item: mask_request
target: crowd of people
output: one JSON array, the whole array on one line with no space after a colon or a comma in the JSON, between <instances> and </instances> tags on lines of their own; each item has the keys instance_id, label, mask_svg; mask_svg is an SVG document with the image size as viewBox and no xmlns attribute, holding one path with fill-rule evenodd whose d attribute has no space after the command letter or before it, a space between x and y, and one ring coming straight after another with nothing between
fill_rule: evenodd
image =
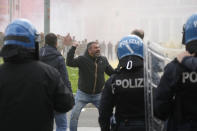
<instances>
[{"instance_id":1,"label":"crowd of people","mask_svg":"<svg viewBox=\"0 0 197 131\"><path fill-rule=\"evenodd\" d=\"M118 42L115 44L113 44L113 43L109 41L108 43L104 41L100 42L98 40L94 40L97 41L99 44L101 49L101 53L102 55L107 57L109 60L113 60L117 58L115 51L117 47L116 47ZM57 43L58 43L57 47L58 51L60 51L61 54L65 57L67 56L67 52L68 52L72 45L72 43L65 43L64 40L66 36L64 36L57 34ZM85 39L80 41L75 38L75 36L72 36L72 40L75 41L77 41L79 44L78 48L76 50L76 54L77 56L82 55L85 53L86 47L89 41L85 37ZM44 38L45 40L44 36L45 37L43 32L41 32L40 35L41 41L40 39L39 46L41 48L45 45ZM0 32L0 49L2 48L3 44L4 33L2 32ZM70 35L69 32L67 36Z\"/></svg>"},{"instance_id":2,"label":"crowd of people","mask_svg":"<svg viewBox=\"0 0 197 131\"><path fill-rule=\"evenodd\" d=\"M123 37L115 48L119 62L115 69L109 64L108 60L114 57L109 53L109 48L113 50L113 44L109 41L108 48L108 54L106 58L106 46L104 41L100 43L98 40L88 42L87 38L80 42L74 39L76 38L69 35L64 37L51 33L46 34L40 33L41 38L40 40L35 28L30 21L23 19L17 19L8 25L4 33L0 33L1 37L1 47L0 56L3 57L4 62L0 67L0 130L5 131L17 130L26 131L53 131L53 122L55 119L56 125L56 131L66 131L68 127L67 124L67 112L72 110L69 127L70 131L77 131L79 116L83 107L88 103L92 103L98 109L99 115L98 121L102 131L146 131L145 114L144 88L146 88L144 82L144 31L139 29L133 30L130 35ZM153 98L154 116L166 122L166 131L197 131L197 108L196 104L197 78L197 14L193 14L186 22L183 29L183 40L182 42L185 46L185 51L180 54L167 65L155 91ZM74 99L66 65L72 67L79 68L78 89ZM105 83L104 74L109 74L110 77ZM64 56L66 52L66 61Z\"/></svg>"}]
</instances>

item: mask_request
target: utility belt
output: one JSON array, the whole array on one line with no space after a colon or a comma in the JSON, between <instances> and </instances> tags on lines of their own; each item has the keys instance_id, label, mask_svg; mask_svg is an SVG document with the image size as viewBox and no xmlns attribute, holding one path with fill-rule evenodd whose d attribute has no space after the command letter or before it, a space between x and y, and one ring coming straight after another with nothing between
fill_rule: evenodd
<instances>
[{"instance_id":1,"label":"utility belt","mask_svg":"<svg viewBox=\"0 0 197 131\"><path fill-rule=\"evenodd\" d=\"M119 121L119 125L124 126L145 126L145 121L141 120L132 120L126 119L122 121Z\"/></svg>"},{"instance_id":2,"label":"utility belt","mask_svg":"<svg viewBox=\"0 0 197 131\"><path fill-rule=\"evenodd\" d=\"M117 122L116 124L111 124L114 126L111 126L111 131L122 131L120 130L128 131L126 130L130 131L132 129L134 131L136 130L134 129L141 131L145 131L145 121L143 120L132 120L127 119L118 121Z\"/></svg>"},{"instance_id":3,"label":"utility belt","mask_svg":"<svg viewBox=\"0 0 197 131\"><path fill-rule=\"evenodd\" d=\"M186 118L188 119L179 120L179 123L176 122L178 121L174 119L170 119L168 120L168 124L167 128L169 128L166 130L171 131L184 131L192 129L196 131L197 131L197 120L196 119L192 119Z\"/></svg>"},{"instance_id":4,"label":"utility belt","mask_svg":"<svg viewBox=\"0 0 197 131\"><path fill-rule=\"evenodd\" d=\"M197 125L197 120L195 119L188 119L186 120L182 120L182 121L181 125L186 123L192 125Z\"/></svg>"},{"instance_id":5,"label":"utility belt","mask_svg":"<svg viewBox=\"0 0 197 131\"><path fill-rule=\"evenodd\" d=\"M186 121L180 125L177 125L173 131L175 130L178 131L186 131L189 130L187 131L191 130L195 131L193 130L197 131L197 121L193 120L188 120L190 121Z\"/></svg>"}]
</instances>

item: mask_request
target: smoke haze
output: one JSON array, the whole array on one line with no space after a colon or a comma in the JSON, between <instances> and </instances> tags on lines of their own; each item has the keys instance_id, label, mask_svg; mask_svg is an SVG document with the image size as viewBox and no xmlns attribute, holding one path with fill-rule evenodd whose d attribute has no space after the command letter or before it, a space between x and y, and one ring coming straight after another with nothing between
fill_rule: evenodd
<instances>
[{"instance_id":1,"label":"smoke haze","mask_svg":"<svg viewBox=\"0 0 197 131\"><path fill-rule=\"evenodd\" d=\"M71 33L71 35L75 35L77 40L82 40L86 38L89 40L110 41L114 44L124 36L129 35L132 30L137 28L145 30L145 39L156 42L168 42L172 41L176 43L180 43L182 35L182 27L186 19L192 14L196 12L197 6L197 1L195 0L139 0L51 0L51 6L50 10L51 14L50 21L51 25L50 28L52 32L62 35L66 35L67 33ZM14 18L21 17L30 19L35 25L39 32L43 32L44 24L44 2L39 0L14 0L16 4L18 1L20 9L14 10L20 12L15 14ZM5 20L5 13L3 15L1 12L0 16L4 18L4 20L0 19L1 22L0 29L5 28L6 27L1 25L6 25L9 21L9 17L6 17L8 20ZM0 0L0 2L5 4L4 0ZM2 3L0 7L2 11Z\"/></svg>"}]
</instances>

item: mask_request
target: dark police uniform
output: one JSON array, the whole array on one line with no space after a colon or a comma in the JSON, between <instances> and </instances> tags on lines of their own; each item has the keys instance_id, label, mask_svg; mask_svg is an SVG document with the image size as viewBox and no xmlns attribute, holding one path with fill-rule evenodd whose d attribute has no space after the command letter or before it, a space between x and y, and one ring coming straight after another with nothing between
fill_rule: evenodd
<instances>
[{"instance_id":1,"label":"dark police uniform","mask_svg":"<svg viewBox=\"0 0 197 131\"><path fill-rule=\"evenodd\" d=\"M66 86L63 82L58 71L52 67L34 59L33 56L31 59L29 54L28 57L23 59L24 55L22 58L17 58L17 57L6 59L4 64L0 66L0 123L0 131L9 131L19 129L22 131L28 130L29 131L53 131L53 124L54 110L60 112L67 112L73 107L74 103L74 99L72 93Z\"/></svg>"},{"instance_id":2,"label":"dark police uniform","mask_svg":"<svg viewBox=\"0 0 197 131\"><path fill-rule=\"evenodd\" d=\"M6 27L5 33L4 44L3 48L0 52L0 56L4 58L4 63L0 67L0 131L11 131L15 130L19 131L53 131L53 125L54 111L61 112L59 113L68 112L72 108L74 104L74 100L72 92L69 89L64 83L61 77L59 72L54 68L39 61L38 58L38 53L39 45L38 47L39 38L36 30L32 24L28 20L24 19L16 19Z\"/></svg>"},{"instance_id":3,"label":"dark police uniform","mask_svg":"<svg viewBox=\"0 0 197 131\"><path fill-rule=\"evenodd\" d=\"M144 93L143 72L143 63L141 63L137 65L133 65L133 68L130 70L122 69L117 73L111 76L109 80L106 83L103 92L100 104L99 113L99 122L102 131L110 131L110 119L113 113L113 109L115 106L116 131L145 131L145 126L144 119L145 121L144 104Z\"/></svg>"},{"instance_id":4,"label":"dark police uniform","mask_svg":"<svg viewBox=\"0 0 197 131\"><path fill-rule=\"evenodd\" d=\"M175 59L173 61L168 64L165 68L164 74L163 75L160 81L160 83L156 91L154 106L154 110L155 116L161 119L162 120L168 120L167 127L167 131L196 131L197 129L197 92L197 73L190 70L181 64Z\"/></svg>"}]
</instances>

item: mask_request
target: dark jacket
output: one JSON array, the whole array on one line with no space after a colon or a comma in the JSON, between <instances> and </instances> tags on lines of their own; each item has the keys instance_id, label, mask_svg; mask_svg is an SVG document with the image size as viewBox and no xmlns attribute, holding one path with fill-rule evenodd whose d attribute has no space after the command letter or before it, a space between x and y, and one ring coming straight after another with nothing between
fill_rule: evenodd
<instances>
[{"instance_id":1,"label":"dark jacket","mask_svg":"<svg viewBox=\"0 0 197 131\"><path fill-rule=\"evenodd\" d=\"M56 48L49 45L46 45L40 49L40 54L39 52L40 58L40 60L47 64L48 64L54 67L59 71L64 82L68 88L72 91L71 87L71 83L70 83L66 67L65 63L65 59L64 58L61 54Z\"/></svg>"},{"instance_id":2,"label":"dark jacket","mask_svg":"<svg viewBox=\"0 0 197 131\"><path fill-rule=\"evenodd\" d=\"M117 123L124 121L128 121L132 120L137 121L144 121L145 119L144 98L144 88L143 69L143 65L141 62L141 66L137 67L133 65L135 69L132 69L129 71L125 69L121 69L120 72L113 75L109 78L105 84L105 87L102 93L102 95L99 110L99 122L102 131L110 131L110 119L112 115L114 106L115 108L115 116Z\"/></svg>"},{"instance_id":3,"label":"dark jacket","mask_svg":"<svg viewBox=\"0 0 197 131\"><path fill-rule=\"evenodd\" d=\"M58 71L54 68L50 66L39 61L32 59L29 54L28 58L25 56L17 57L19 56L14 56L11 58L6 58L4 64L0 65L0 131L10 131L14 130L27 131L53 131L53 124L54 110L58 112L67 112L73 107L74 99L72 94L68 88L65 85Z\"/></svg>"},{"instance_id":4,"label":"dark jacket","mask_svg":"<svg viewBox=\"0 0 197 131\"><path fill-rule=\"evenodd\" d=\"M196 96L197 88L197 73L189 70L175 59L173 61L168 64L165 68L163 76L161 78L160 83L157 89L155 94L154 109L155 116L161 119L162 120L168 120L167 130L170 131L176 131L177 128L181 128L187 124L191 121L196 121L196 125L194 126L197 126L197 101L196 103L197 95Z\"/></svg>"},{"instance_id":5,"label":"dark jacket","mask_svg":"<svg viewBox=\"0 0 197 131\"><path fill-rule=\"evenodd\" d=\"M102 56L98 57L99 58L94 58L89 55L87 51L86 52L83 56L80 56L76 58L74 58L74 54L76 49L76 47L72 47L69 51L67 55L67 62L66 60L67 65L73 67L77 67L79 68L79 72L78 87L80 90L88 94L96 94L101 92L105 81L104 76L104 72L110 75L114 73L114 69L112 68L108 62L106 57Z\"/></svg>"}]
</instances>

